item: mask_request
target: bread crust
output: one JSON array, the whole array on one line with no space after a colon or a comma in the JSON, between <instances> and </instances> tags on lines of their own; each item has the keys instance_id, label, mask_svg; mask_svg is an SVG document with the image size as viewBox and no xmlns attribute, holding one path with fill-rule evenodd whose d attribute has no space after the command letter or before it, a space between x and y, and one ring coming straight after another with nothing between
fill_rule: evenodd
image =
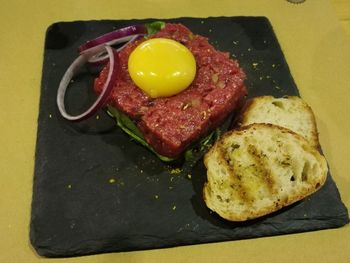
<instances>
[{"instance_id":1,"label":"bread crust","mask_svg":"<svg viewBox=\"0 0 350 263\"><path fill-rule=\"evenodd\" d=\"M310 106L303 100L297 96L285 96L281 98L276 98L272 96L258 96L260 97L255 97L247 101L247 102L238 118L237 125L241 127L255 122L262 123L272 123L272 124L291 129L295 132L300 134L306 138L313 147L320 149L318 132L316 120L315 116ZM287 120L282 121L277 119L275 115L279 116L279 112L274 110L271 105L275 102L281 102L290 104L296 107L300 107L300 112L296 112L290 115L286 110L285 114L296 117L298 116L300 125L304 121L310 123L310 126L305 133L298 132L297 129L299 127L293 127L292 123ZM259 120L254 119L254 114L263 107L268 107L272 110L270 114L266 114Z\"/></svg>"}]
</instances>

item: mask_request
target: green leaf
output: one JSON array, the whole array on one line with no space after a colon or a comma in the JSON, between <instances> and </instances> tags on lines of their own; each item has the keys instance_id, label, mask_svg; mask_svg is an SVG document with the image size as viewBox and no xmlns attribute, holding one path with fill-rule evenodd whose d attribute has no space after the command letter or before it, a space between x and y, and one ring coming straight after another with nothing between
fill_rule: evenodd
<instances>
[{"instance_id":1,"label":"green leaf","mask_svg":"<svg viewBox=\"0 0 350 263\"><path fill-rule=\"evenodd\" d=\"M218 135L221 131L220 132L220 128L217 128L205 137L198 141L191 147L190 147L185 151L184 156L186 161L190 167L196 164L198 160L202 158L219 136Z\"/></svg>"},{"instance_id":2,"label":"green leaf","mask_svg":"<svg viewBox=\"0 0 350 263\"><path fill-rule=\"evenodd\" d=\"M149 36L154 34L161 30L165 25L165 22L161 21L154 21L156 22L146 23L145 25L147 29L147 36L144 38L148 38Z\"/></svg>"}]
</instances>

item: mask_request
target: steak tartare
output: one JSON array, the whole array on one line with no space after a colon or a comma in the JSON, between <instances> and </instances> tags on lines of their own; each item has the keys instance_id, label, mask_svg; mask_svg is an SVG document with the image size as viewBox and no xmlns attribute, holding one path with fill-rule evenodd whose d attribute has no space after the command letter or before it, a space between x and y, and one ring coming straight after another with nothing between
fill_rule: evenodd
<instances>
[{"instance_id":1,"label":"steak tartare","mask_svg":"<svg viewBox=\"0 0 350 263\"><path fill-rule=\"evenodd\" d=\"M207 38L194 34L182 24L165 24L163 29L150 37L153 38L167 38L175 40L186 46L195 56L197 71L195 78L189 87L183 91L170 97L151 98L135 85L128 72L128 59L130 54L144 39L129 44L118 54L121 65L121 73L117 78L109 98L108 104L127 115L135 124L141 132L148 143L158 154L175 159L193 142L207 134L223 122L231 112L237 108L246 94L246 89L244 84L245 74L239 66L238 62L230 58L228 53L218 51L209 43ZM108 70L107 66L102 71L100 75L95 81L95 91L100 93L107 78Z\"/></svg>"}]
</instances>

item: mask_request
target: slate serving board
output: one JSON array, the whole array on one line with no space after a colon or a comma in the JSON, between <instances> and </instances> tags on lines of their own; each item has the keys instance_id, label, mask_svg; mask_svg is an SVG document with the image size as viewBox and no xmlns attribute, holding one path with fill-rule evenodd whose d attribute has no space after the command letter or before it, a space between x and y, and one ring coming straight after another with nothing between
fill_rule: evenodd
<instances>
[{"instance_id":1,"label":"slate serving board","mask_svg":"<svg viewBox=\"0 0 350 263\"><path fill-rule=\"evenodd\" d=\"M277 235L339 227L349 223L348 211L341 201L336 185L329 174L323 189L304 200L269 216L243 223L234 223L223 220L206 208L201 196L206 173L201 160L191 169L184 169L180 164L173 166L162 162L146 149L133 141L115 126L114 122L102 110L95 118L79 124L66 122L60 115L56 105L56 94L59 82L66 69L77 55L77 47L85 41L117 28L153 20L118 20L61 22L51 25L47 30L45 46L37 138L30 234L31 243L40 255L50 257L65 257L110 252L138 250ZM299 94L270 23L265 17L213 17L209 18L178 18L164 21L181 22L194 32L208 37L213 45L237 58L247 74L246 83L250 96L267 95L282 96ZM95 72L87 70L74 81L68 93L67 104L71 112L79 112L93 100L91 86Z\"/></svg>"}]
</instances>

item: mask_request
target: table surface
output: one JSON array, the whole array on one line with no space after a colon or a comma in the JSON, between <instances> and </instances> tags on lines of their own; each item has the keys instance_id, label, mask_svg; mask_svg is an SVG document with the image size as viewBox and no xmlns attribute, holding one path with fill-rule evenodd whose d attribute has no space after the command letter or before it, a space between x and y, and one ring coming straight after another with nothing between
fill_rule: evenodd
<instances>
[{"instance_id":1,"label":"table surface","mask_svg":"<svg viewBox=\"0 0 350 263\"><path fill-rule=\"evenodd\" d=\"M346 33L350 40L350 1L348 0L331 0L331 2L333 5L337 16L340 23L344 29Z\"/></svg>"},{"instance_id":2,"label":"table surface","mask_svg":"<svg viewBox=\"0 0 350 263\"><path fill-rule=\"evenodd\" d=\"M36 255L29 242L29 227L37 120L45 31L50 24L57 21L142 18L151 17L166 18L184 16L204 17L213 16L266 16L270 19L302 96L314 110L320 134L320 140L334 179L337 184L345 205L350 208L350 163L347 159L350 155L350 142L348 138L350 131L349 113L350 51L350 0L306 0L303 4L295 5L283 0L249 0L245 1L225 0L213 2L209 0L176 0L149 0L145 1L129 0L110 1L106 0L44 1L13 0L3 2L0 11L0 89L2 101L0 105L0 179L0 246L2 250L0 254L0 262L37 262L49 261ZM49 262L187 262L190 258L192 262L228 262L232 261L255 262L350 262L350 224L342 228L305 233L255 239L134 252L106 254L66 259L54 259Z\"/></svg>"}]
</instances>

